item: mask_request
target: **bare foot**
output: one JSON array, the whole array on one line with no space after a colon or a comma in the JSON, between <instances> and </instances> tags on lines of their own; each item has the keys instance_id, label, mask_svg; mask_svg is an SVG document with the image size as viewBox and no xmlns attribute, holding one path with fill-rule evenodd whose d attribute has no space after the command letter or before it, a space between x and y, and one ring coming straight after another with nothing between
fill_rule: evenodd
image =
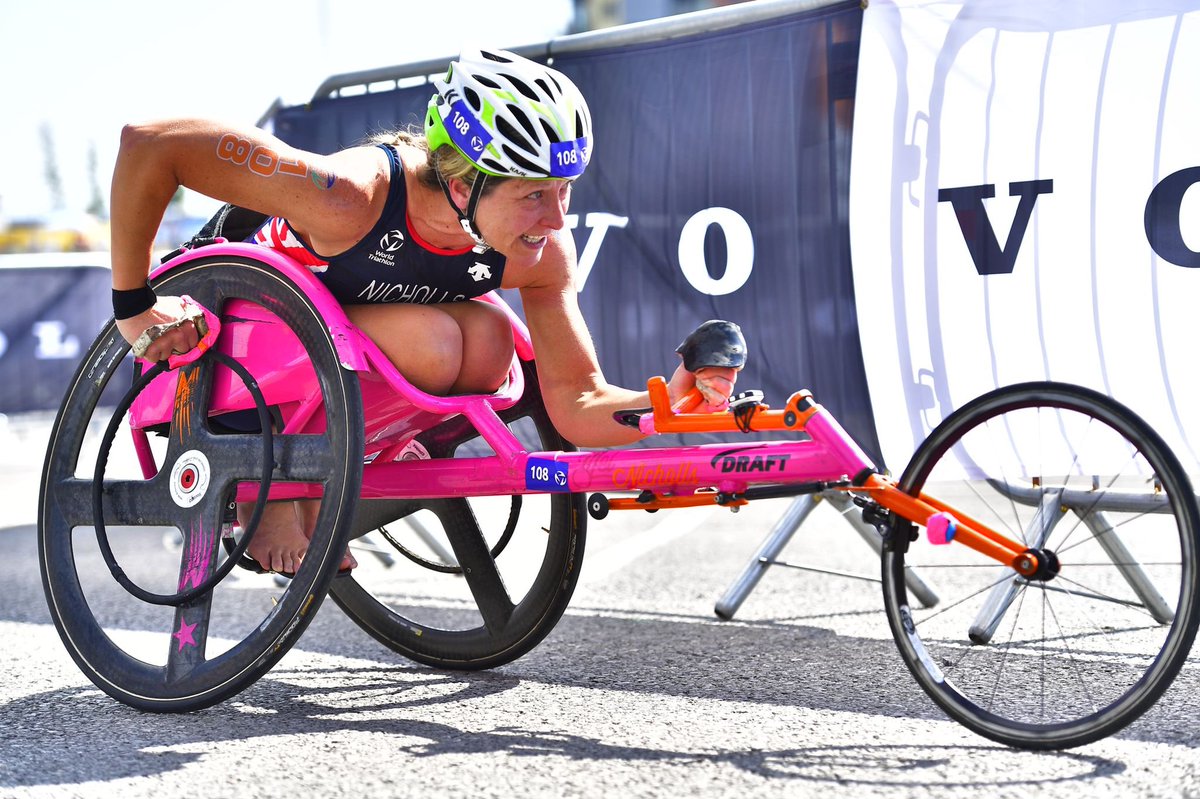
<instances>
[{"instance_id":1,"label":"bare foot","mask_svg":"<svg viewBox=\"0 0 1200 799\"><path fill-rule=\"evenodd\" d=\"M320 504L319 500L268 502L247 551L248 555L269 571L288 574L295 574L307 551ZM239 503L238 510L239 523L245 528L253 511L254 503ZM338 569L342 571L348 571L358 566L348 548Z\"/></svg>"},{"instance_id":2,"label":"bare foot","mask_svg":"<svg viewBox=\"0 0 1200 799\"><path fill-rule=\"evenodd\" d=\"M267 571L295 574L308 548L309 542L302 529L294 502L290 501L267 502L247 551L248 555ZM254 503L239 503L238 510L239 522L245 530L253 511Z\"/></svg>"},{"instance_id":3,"label":"bare foot","mask_svg":"<svg viewBox=\"0 0 1200 799\"><path fill-rule=\"evenodd\" d=\"M307 536L311 538L312 533L315 529L316 521L320 506L320 500L301 500L296 503L296 510ZM348 547L339 567L339 571L349 571L359 566Z\"/></svg>"}]
</instances>

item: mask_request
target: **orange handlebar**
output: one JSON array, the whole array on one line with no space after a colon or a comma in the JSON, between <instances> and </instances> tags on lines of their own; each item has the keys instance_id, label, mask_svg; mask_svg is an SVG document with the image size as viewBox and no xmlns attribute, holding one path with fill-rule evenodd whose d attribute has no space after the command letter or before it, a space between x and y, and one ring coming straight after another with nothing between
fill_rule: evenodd
<instances>
[{"instance_id":1,"label":"orange handlebar","mask_svg":"<svg viewBox=\"0 0 1200 799\"><path fill-rule=\"evenodd\" d=\"M704 402L703 396L697 388L693 388L671 407L671 411L676 414L692 412Z\"/></svg>"},{"instance_id":2,"label":"orange handlebar","mask_svg":"<svg viewBox=\"0 0 1200 799\"><path fill-rule=\"evenodd\" d=\"M672 407L670 402L666 382L662 376L655 376L648 381L648 390L653 413L654 432L661 433L715 432L737 432L741 430L732 411L708 413L692 413L704 401L698 389L692 389ZM809 418L820 409L806 390L792 394L783 410L771 411L766 404L759 405L750 419L749 429L753 431L802 429Z\"/></svg>"}]
</instances>

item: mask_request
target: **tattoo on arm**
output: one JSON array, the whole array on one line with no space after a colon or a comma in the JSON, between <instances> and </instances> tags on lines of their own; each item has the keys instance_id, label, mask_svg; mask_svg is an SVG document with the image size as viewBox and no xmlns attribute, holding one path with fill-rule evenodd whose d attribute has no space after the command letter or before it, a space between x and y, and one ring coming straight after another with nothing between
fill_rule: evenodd
<instances>
[{"instance_id":1,"label":"tattoo on arm","mask_svg":"<svg viewBox=\"0 0 1200 799\"><path fill-rule=\"evenodd\" d=\"M253 173L262 177L270 177L276 174L281 174L310 179L314 185L323 190L331 188L335 182L335 177L332 173L326 174L311 168L302 160L282 160L274 150L264 145L256 145L231 133L227 133L222 136L217 145L217 155L220 159L229 161L239 166L245 166Z\"/></svg>"}]
</instances>

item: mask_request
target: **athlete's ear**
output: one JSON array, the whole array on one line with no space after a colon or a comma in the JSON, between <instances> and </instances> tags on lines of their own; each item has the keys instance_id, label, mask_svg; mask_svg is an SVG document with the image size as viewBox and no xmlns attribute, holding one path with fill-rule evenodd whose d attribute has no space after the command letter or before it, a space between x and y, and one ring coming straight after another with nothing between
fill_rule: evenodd
<instances>
[{"instance_id":1,"label":"athlete's ear","mask_svg":"<svg viewBox=\"0 0 1200 799\"><path fill-rule=\"evenodd\" d=\"M454 204L461 210L465 212L468 205L471 192L471 188L463 179L453 178L448 181L448 185Z\"/></svg>"}]
</instances>

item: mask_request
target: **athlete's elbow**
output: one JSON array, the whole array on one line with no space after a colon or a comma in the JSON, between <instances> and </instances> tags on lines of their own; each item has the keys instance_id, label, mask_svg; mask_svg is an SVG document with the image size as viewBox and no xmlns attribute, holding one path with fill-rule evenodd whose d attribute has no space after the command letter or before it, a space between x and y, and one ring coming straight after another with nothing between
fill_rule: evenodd
<instances>
[{"instance_id":1,"label":"athlete's elbow","mask_svg":"<svg viewBox=\"0 0 1200 799\"><path fill-rule=\"evenodd\" d=\"M161 134L161 124L152 122L129 122L122 127L119 144L121 152L126 153L138 151L144 149L152 143Z\"/></svg>"},{"instance_id":2,"label":"athlete's elbow","mask_svg":"<svg viewBox=\"0 0 1200 799\"><path fill-rule=\"evenodd\" d=\"M569 442L577 447L594 448L617 446L635 442L642 437L638 430L623 426L611 418L599 419L592 414L582 414L577 411L556 414L551 411L550 416L557 432Z\"/></svg>"},{"instance_id":3,"label":"athlete's elbow","mask_svg":"<svg viewBox=\"0 0 1200 799\"><path fill-rule=\"evenodd\" d=\"M134 155L143 157L162 154L171 146L187 141L192 135L203 131L203 121L180 118L130 122L123 125L120 136L119 151L122 155Z\"/></svg>"},{"instance_id":4,"label":"athlete's elbow","mask_svg":"<svg viewBox=\"0 0 1200 799\"><path fill-rule=\"evenodd\" d=\"M128 123L122 127L117 159L118 165L140 172L151 168L155 161L161 157L161 140L164 131L160 123Z\"/></svg>"},{"instance_id":5,"label":"athlete's elbow","mask_svg":"<svg viewBox=\"0 0 1200 799\"><path fill-rule=\"evenodd\" d=\"M164 137L168 129L161 123L128 123L121 130L120 144L113 173L113 192L119 188L140 187L139 191L147 191L154 187L155 192L173 192L181 183L172 164L169 150L165 145Z\"/></svg>"}]
</instances>

